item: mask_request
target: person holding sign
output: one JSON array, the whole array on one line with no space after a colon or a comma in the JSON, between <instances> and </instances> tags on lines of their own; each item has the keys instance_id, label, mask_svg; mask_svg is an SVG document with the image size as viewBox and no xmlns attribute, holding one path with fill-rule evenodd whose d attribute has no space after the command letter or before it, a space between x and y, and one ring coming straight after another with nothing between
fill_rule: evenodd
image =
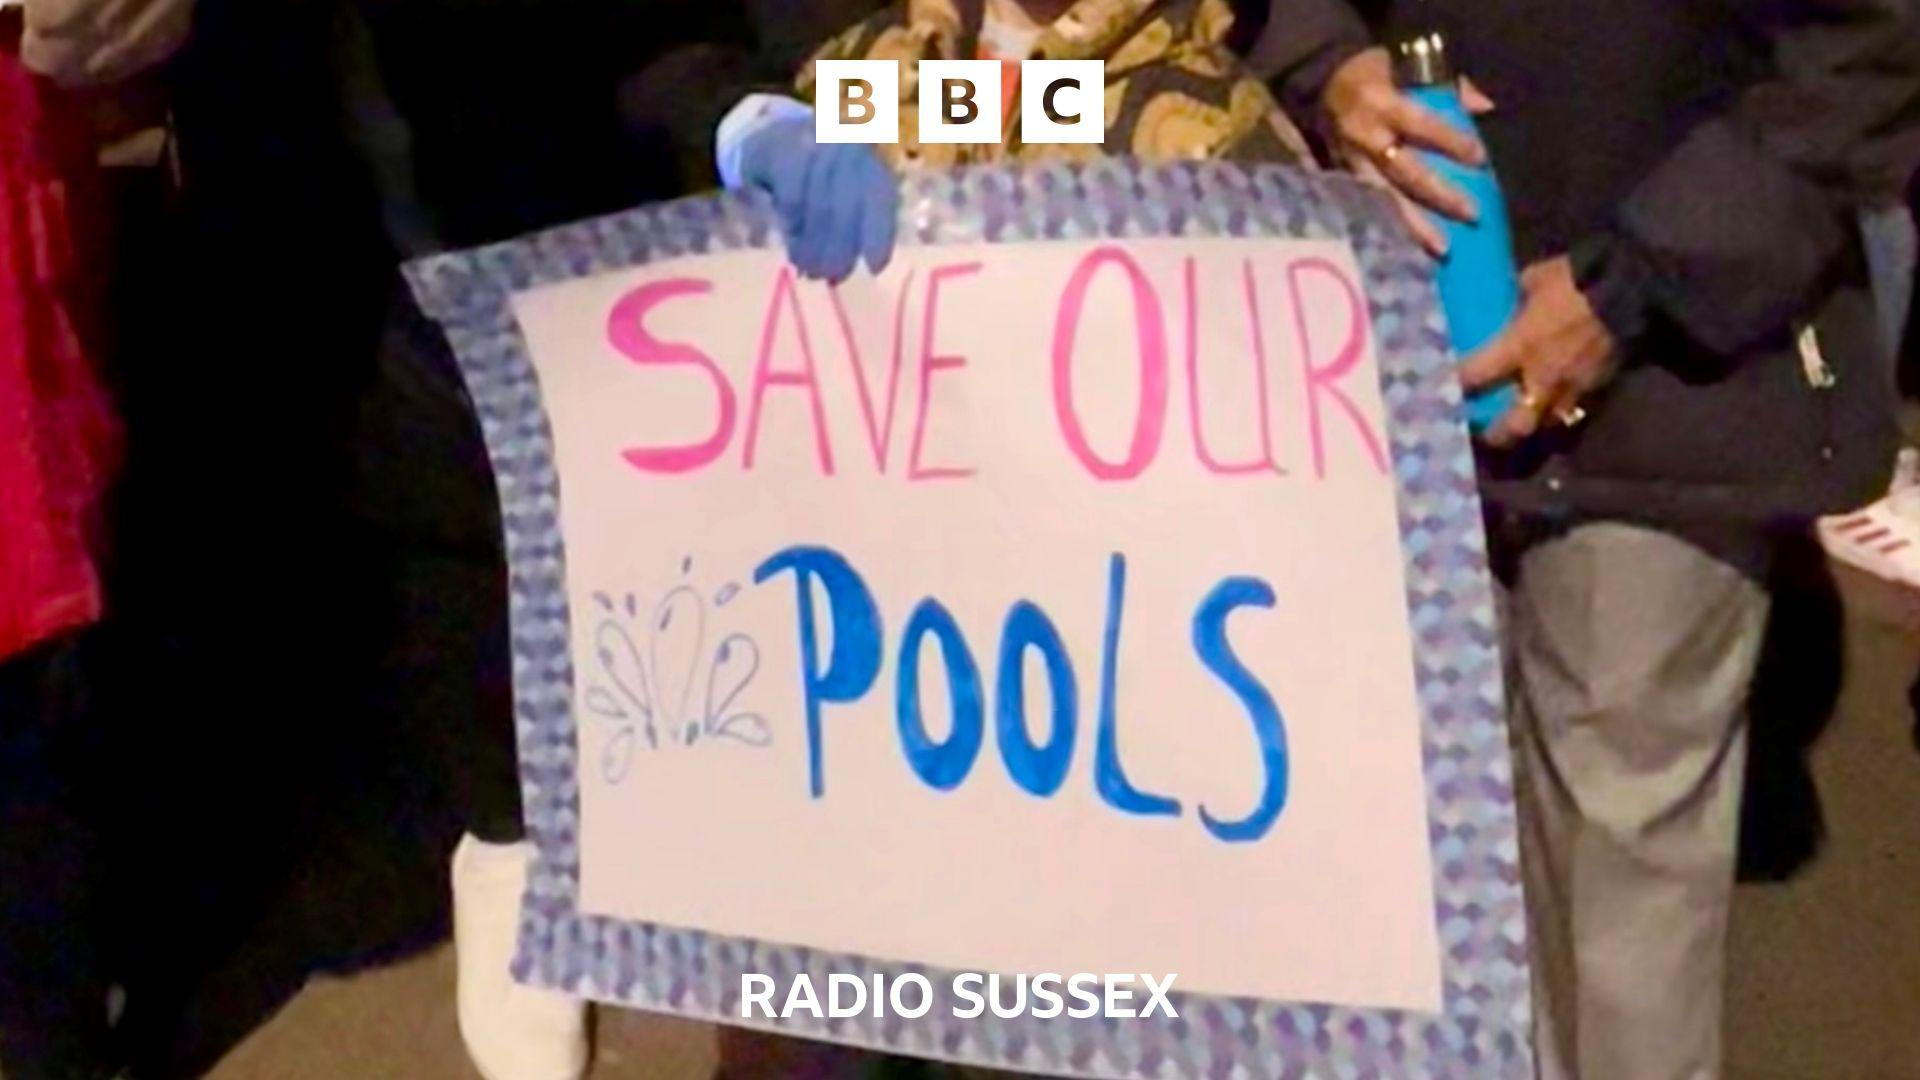
<instances>
[{"instance_id":1,"label":"person holding sign","mask_svg":"<svg viewBox=\"0 0 1920 1080\"><path fill-rule=\"evenodd\" d=\"M329 88L349 148L376 190L380 239L403 257L486 242L711 186L709 140L715 118L776 70L781 80L821 35L878 6L873 0L551 6L534 0L499 3L436 0L406 6L346 4L331 19L338 38L325 49L340 85ZM367 706L386 731L384 751L424 772L424 786L460 819L451 862L458 1026L477 1071L494 1080L580 1076L589 1058L586 1005L575 998L519 985L509 973L529 861L516 756L507 620L507 578L495 488L479 429L445 341L406 294L371 276L378 294L348 436L356 565L354 601L362 606Z\"/></svg>"},{"instance_id":2,"label":"person holding sign","mask_svg":"<svg viewBox=\"0 0 1920 1080\"><path fill-rule=\"evenodd\" d=\"M1520 812L1535 955L1537 1051L1544 1076L1657 1078L1719 1075L1722 965L1745 751L1743 708L1769 603L1762 582L1776 538L1821 513L1858 505L1883 487L1895 437L1884 357L1854 220L1881 171L1913 168L1908 141L1920 120L1920 28L1908 0L1801 0L1733 13L1720 4L1640 0L1606 6L1445 0L1390 5L1389 23L1446 31L1493 108L1481 121L1511 203L1526 295L1516 323L1465 363L1467 388L1517 379L1519 400L1491 432L1481 471L1506 558L1509 707L1521 770ZM1412 216L1474 212L1413 150L1481 159L1393 83L1388 54L1342 0L1282 0L1252 57L1296 115L1314 124L1344 160L1389 182Z\"/></svg>"},{"instance_id":3,"label":"person holding sign","mask_svg":"<svg viewBox=\"0 0 1920 1080\"><path fill-rule=\"evenodd\" d=\"M749 96L723 121L715 141L719 173L727 187L764 189L783 218L789 258L804 275L841 281L862 265L877 273L890 259L900 200L893 172L979 163L1084 161L1106 155L1128 155L1152 162L1213 159L1315 166L1308 146L1260 81L1248 72L1226 44L1235 14L1222 0L904 0L832 38L802 70L796 84L800 101L772 95ZM814 109L843 107L844 84L823 79L824 65L841 60L898 60L896 141L817 143ZM860 1068L861 1052L725 1028L722 1067L731 1075L832 1074ZM1096 61L1105 81L1075 87L1083 130L1066 141L1042 141L1025 100L1047 90L1026 82L1021 61ZM921 81L939 77L918 64L947 60L985 61L996 83L953 79L939 86L942 124L922 116ZM1067 120L1064 91L1039 104L1049 121ZM963 123L987 133L962 135L937 129ZM876 93L863 86L849 96L856 104Z\"/></svg>"}]
</instances>

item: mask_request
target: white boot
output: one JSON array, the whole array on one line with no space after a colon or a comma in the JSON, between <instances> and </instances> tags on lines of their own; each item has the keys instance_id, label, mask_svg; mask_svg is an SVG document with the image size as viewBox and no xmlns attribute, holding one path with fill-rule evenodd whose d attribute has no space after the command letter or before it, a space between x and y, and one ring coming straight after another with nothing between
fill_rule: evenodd
<instances>
[{"instance_id":1,"label":"white boot","mask_svg":"<svg viewBox=\"0 0 1920 1080\"><path fill-rule=\"evenodd\" d=\"M459 1029L472 1062L485 1080L577 1080L584 1075L588 1057L585 1002L561 992L520 985L511 975L510 966L517 940L520 906L533 853L530 843L493 844L465 835L451 859L457 977L456 999Z\"/></svg>"}]
</instances>

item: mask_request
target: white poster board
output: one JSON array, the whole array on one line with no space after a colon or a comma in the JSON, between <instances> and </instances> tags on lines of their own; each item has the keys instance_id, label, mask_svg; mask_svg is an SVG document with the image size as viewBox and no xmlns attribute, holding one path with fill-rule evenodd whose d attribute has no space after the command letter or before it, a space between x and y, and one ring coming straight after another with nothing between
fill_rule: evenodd
<instances>
[{"instance_id":1,"label":"white poster board","mask_svg":"<svg viewBox=\"0 0 1920 1080\"><path fill-rule=\"evenodd\" d=\"M798 280L775 253L746 252L678 258L524 290L511 299L552 428L578 721L582 913L976 972L1177 972L1182 991L1435 1012L1441 984L1405 577L1374 342L1351 249L1325 240L1143 239L905 249L885 274L834 287Z\"/></svg>"}]
</instances>

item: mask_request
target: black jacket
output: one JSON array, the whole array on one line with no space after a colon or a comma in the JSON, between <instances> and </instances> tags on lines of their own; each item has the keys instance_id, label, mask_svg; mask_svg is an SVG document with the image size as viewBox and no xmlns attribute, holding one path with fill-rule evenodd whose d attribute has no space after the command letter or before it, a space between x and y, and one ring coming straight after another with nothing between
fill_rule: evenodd
<instances>
[{"instance_id":1,"label":"black jacket","mask_svg":"<svg viewBox=\"0 0 1920 1080\"><path fill-rule=\"evenodd\" d=\"M407 160L427 246L468 247L713 186L712 133L723 113L759 85L790 86L794 69L825 39L881 6L881 0L419 0L401 4L350 0L342 6L363 25L343 55L356 137L385 144L367 146L371 160ZM367 112L391 109L391 122Z\"/></svg>"},{"instance_id":2,"label":"black jacket","mask_svg":"<svg viewBox=\"0 0 1920 1080\"><path fill-rule=\"evenodd\" d=\"M1416 16L1445 31L1467 70L1499 106L1482 124L1511 206L1522 263L1570 251L1583 289L1624 347L1622 372L1589 402L1588 422L1534 441L1523 457L1484 461L1489 498L1514 507L1631 519L1687 531L1803 522L1807 515L1858 505L1879 494L1897 440L1888 357L1876 331L1856 212L1912 174L1920 110L1920 32L1915 0L1619 0L1599 6L1562 0L1402 0L1385 13L1386 33L1407 30ZM1312 123L1321 87L1338 63L1372 43L1374 35L1344 0L1278 0L1252 57L1302 119ZM1809 376L1802 343L1814 346L1836 376L1826 389Z\"/></svg>"}]
</instances>

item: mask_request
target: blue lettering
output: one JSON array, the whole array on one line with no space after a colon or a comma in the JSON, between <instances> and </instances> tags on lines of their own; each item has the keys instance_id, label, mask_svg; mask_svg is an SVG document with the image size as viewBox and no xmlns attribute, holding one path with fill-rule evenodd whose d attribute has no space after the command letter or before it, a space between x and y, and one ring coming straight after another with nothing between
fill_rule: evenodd
<instances>
[{"instance_id":1,"label":"blue lettering","mask_svg":"<svg viewBox=\"0 0 1920 1080\"><path fill-rule=\"evenodd\" d=\"M1272 608L1276 602L1272 588L1264 581L1246 576L1223 579L1196 609L1192 631L1193 646L1199 658L1243 703L1253 724L1266 774L1265 786L1258 805L1251 814L1238 822L1223 822L1213 817L1203 805L1198 812L1204 825L1217 839L1230 842L1250 842L1264 837L1285 806L1289 785L1289 760L1284 719L1267 689L1237 658L1226 638L1226 619L1233 610L1245 606Z\"/></svg>"},{"instance_id":2,"label":"blue lettering","mask_svg":"<svg viewBox=\"0 0 1920 1080\"><path fill-rule=\"evenodd\" d=\"M1096 746L1095 781L1098 792L1107 803L1123 811L1136 814L1177 816L1182 809L1178 800L1143 792L1133 786L1126 776L1119 758L1117 730L1117 676L1119 637L1125 590L1125 559L1115 552L1110 559L1108 606L1103 642L1103 660Z\"/></svg>"},{"instance_id":3,"label":"blue lettering","mask_svg":"<svg viewBox=\"0 0 1920 1080\"><path fill-rule=\"evenodd\" d=\"M774 554L754 570L756 585L783 571L793 570L797 593L802 687L806 716L812 797L819 798L824 793L821 711L824 702L844 703L858 700L870 689L879 672L882 625L872 594L862 578L839 553L824 547L792 546ZM824 670L820 666L812 584L817 579L826 590L832 622L832 654Z\"/></svg>"},{"instance_id":4,"label":"blue lettering","mask_svg":"<svg viewBox=\"0 0 1920 1080\"><path fill-rule=\"evenodd\" d=\"M983 740L984 714L979 670L951 613L936 601L927 597L913 611L901 642L897 675L896 717L902 746L912 768L925 782L939 790L951 790L964 780L977 757ZM952 708L952 730L944 743L933 743L922 719L919 686L919 658L922 641L929 632L939 640L946 671Z\"/></svg>"},{"instance_id":5,"label":"blue lettering","mask_svg":"<svg viewBox=\"0 0 1920 1080\"><path fill-rule=\"evenodd\" d=\"M1013 781L1032 795L1047 797L1055 793L1065 780L1073 751L1077 713L1077 684L1070 660L1056 627L1038 606L1023 599L1010 609L1004 625L998 661L996 704L996 729L1001 756ZM1035 746L1030 739L1025 724L1024 653L1028 647L1038 649L1046 665L1052 706L1052 732L1045 746Z\"/></svg>"},{"instance_id":6,"label":"blue lettering","mask_svg":"<svg viewBox=\"0 0 1920 1080\"><path fill-rule=\"evenodd\" d=\"M863 699L879 677L883 644L882 620L869 586L842 555L823 546L792 546L772 555L753 572L756 584L792 570L796 588L802 692L806 717L811 795L824 797L823 708ZM981 671L956 620L938 600L928 596L913 609L899 644L895 710L902 751L914 773L936 790L951 791L963 784L978 759L985 736L985 712ZM1014 784L1041 799L1056 795L1070 773L1077 739L1079 693L1071 656L1055 624L1036 603L1020 599L1006 614L997 655L994 719L1001 757ZM1241 820L1222 820L1202 804L1197 812L1205 829L1220 842L1241 843L1262 839L1282 814L1289 796L1290 766L1285 719L1268 689L1237 656L1227 638L1228 617L1241 607L1273 608L1276 596L1267 581L1245 576L1222 579L1195 609L1190 630L1197 659L1242 703L1253 728L1266 778L1256 806ZM1095 744L1094 786L1102 800L1124 814L1177 817L1183 810L1178 799L1141 790L1130 781L1121 762L1118 733L1119 656L1127 571L1125 556L1110 555ZM921 702L920 659L928 636L938 640L951 706L951 731L936 743L927 730ZM1045 666L1050 700L1050 730L1044 743L1036 743L1027 728L1026 661L1028 650L1037 650ZM832 648L822 662L815 606L816 581L827 599Z\"/></svg>"}]
</instances>

